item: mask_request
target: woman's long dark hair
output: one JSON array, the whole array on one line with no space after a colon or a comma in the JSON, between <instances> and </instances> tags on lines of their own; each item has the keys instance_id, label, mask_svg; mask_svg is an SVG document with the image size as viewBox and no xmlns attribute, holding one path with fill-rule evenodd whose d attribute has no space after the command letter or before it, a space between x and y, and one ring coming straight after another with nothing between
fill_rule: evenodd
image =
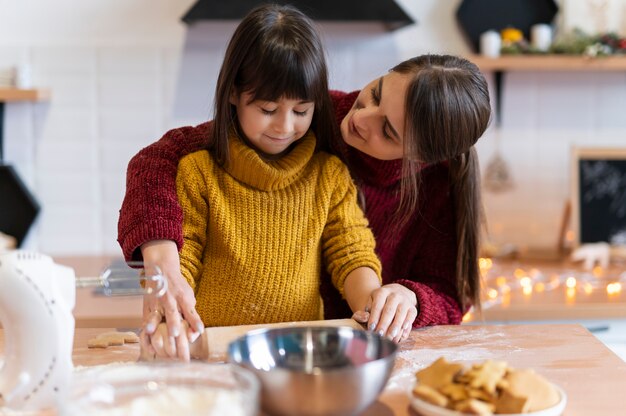
<instances>
[{"instance_id":1,"label":"woman's long dark hair","mask_svg":"<svg viewBox=\"0 0 626 416\"><path fill-rule=\"evenodd\" d=\"M401 186L400 221L405 223L418 207L419 177L418 163L448 162L455 209L457 246L456 277L459 299L464 309L472 304L480 311L480 274L478 263L481 230L484 222L480 190L480 175L477 156L474 145L489 125L491 114L490 100L487 82L477 66L466 59L447 55L423 55L403 62L394 67L392 71L412 76L406 95L406 107L403 171Z\"/></svg>"},{"instance_id":2,"label":"woman's long dark hair","mask_svg":"<svg viewBox=\"0 0 626 416\"><path fill-rule=\"evenodd\" d=\"M252 93L251 101L258 100L276 101L282 97L289 99L300 99L315 102L314 114L311 126L317 137L318 148L328 148L327 143L337 136L334 116L328 88L328 73L322 43L311 19L297 9L291 6L263 5L252 10L237 27L228 45L217 83L215 98L215 109L213 134L210 138L208 148L220 164L226 163L229 159L228 139L230 130L236 120L236 109L229 101L233 94L238 95L244 92Z\"/></svg>"}]
</instances>

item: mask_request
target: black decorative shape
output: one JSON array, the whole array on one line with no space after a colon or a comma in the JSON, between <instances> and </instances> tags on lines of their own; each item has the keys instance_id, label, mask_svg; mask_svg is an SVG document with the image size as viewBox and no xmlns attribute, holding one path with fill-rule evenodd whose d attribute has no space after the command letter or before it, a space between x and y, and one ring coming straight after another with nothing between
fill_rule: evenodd
<instances>
[{"instance_id":1,"label":"black decorative shape","mask_svg":"<svg viewBox=\"0 0 626 416\"><path fill-rule=\"evenodd\" d=\"M530 39L530 29L532 25L539 23L551 24L558 11L558 6L554 0L463 0L456 12L458 22L475 52L479 52L479 39L481 34L489 30L499 31L507 27L513 27L522 31L526 39Z\"/></svg>"},{"instance_id":2,"label":"black decorative shape","mask_svg":"<svg viewBox=\"0 0 626 416\"><path fill-rule=\"evenodd\" d=\"M40 210L40 206L33 196L28 190L11 165L0 165L0 231L16 238L18 247L20 247L30 228L34 222Z\"/></svg>"},{"instance_id":3,"label":"black decorative shape","mask_svg":"<svg viewBox=\"0 0 626 416\"><path fill-rule=\"evenodd\" d=\"M272 3L293 5L313 19L321 21L335 21L358 22L369 21L384 23L391 31L416 22L402 10L394 0L303 0L279 1L273 0ZM185 23L190 24L200 20L241 20L250 10L259 5L268 3L268 1L258 0L198 0L182 18Z\"/></svg>"}]
</instances>

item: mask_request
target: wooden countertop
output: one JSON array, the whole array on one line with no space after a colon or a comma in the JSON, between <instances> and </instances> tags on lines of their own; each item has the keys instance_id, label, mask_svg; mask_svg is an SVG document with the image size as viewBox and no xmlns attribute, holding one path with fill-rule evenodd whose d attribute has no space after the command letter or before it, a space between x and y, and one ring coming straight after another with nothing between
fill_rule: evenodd
<instances>
[{"instance_id":1,"label":"wooden countertop","mask_svg":"<svg viewBox=\"0 0 626 416\"><path fill-rule=\"evenodd\" d=\"M443 355L449 360L466 364L483 361L489 359L507 361L511 367L533 369L564 389L568 396L568 403L564 414L569 416L608 415L621 414L626 406L626 364L579 324L566 325L442 326L413 331L409 340L401 344L393 373L379 400L364 412L362 416L415 416L415 412L410 410L408 392L413 383L414 373ZM138 356L138 345L134 344L102 350L86 348L87 339L109 329L78 328L76 332L73 357L75 365L88 366L124 361L135 361Z\"/></svg>"}]
</instances>

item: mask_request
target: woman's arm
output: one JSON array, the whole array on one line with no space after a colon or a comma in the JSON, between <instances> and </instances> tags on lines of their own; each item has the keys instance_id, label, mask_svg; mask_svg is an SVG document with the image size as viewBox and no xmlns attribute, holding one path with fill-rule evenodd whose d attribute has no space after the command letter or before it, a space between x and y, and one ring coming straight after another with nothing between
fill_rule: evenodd
<instances>
[{"instance_id":1,"label":"woman's arm","mask_svg":"<svg viewBox=\"0 0 626 416\"><path fill-rule=\"evenodd\" d=\"M128 166L126 192L120 212L118 227L118 240L127 261L144 259L144 265L149 268L158 267L167 278L169 289L163 297L158 299L148 297L144 299L144 330L142 334L142 346L149 354L154 353L150 346L150 338L160 320L165 318L172 342L177 345L182 359L189 355L182 343L195 339L203 330L203 324L195 310L195 298L192 290L180 272L178 251L182 246L182 213L176 193L176 178L178 163L183 156L206 146L211 132L212 122L208 122L195 127L185 127L169 131L157 142L145 148L132 158ZM193 330L181 331L181 313L183 318ZM182 332L187 332L187 339L177 336Z\"/></svg>"},{"instance_id":2,"label":"woman's arm","mask_svg":"<svg viewBox=\"0 0 626 416\"><path fill-rule=\"evenodd\" d=\"M157 142L143 149L130 160L127 171L126 191L120 212L118 224L118 240L127 261L142 260L141 245L151 240L174 240L179 250L182 246L182 213L176 194L176 175L179 160L187 154L206 147L212 127L212 122L208 122L195 127L184 127L169 131Z\"/></svg>"},{"instance_id":3,"label":"woman's arm","mask_svg":"<svg viewBox=\"0 0 626 416\"><path fill-rule=\"evenodd\" d=\"M182 159L178 166L177 185L177 193L183 212L184 245L179 257L177 252L175 259L181 263L172 266L173 277L167 280L175 282L176 286L170 288L174 295L180 293L185 301L184 305L189 305L190 310L182 310L182 302L167 304L167 298L159 304L163 307L168 331L161 330L156 332L159 322L150 318L145 326L145 332L151 336L145 337L142 346L156 357L179 358L188 362L190 356L189 343L194 341L205 328L195 309L195 303L194 288L199 280L202 268L202 255L207 238L206 231L206 223L208 215L208 206L204 197L206 186L203 175L209 169L206 165L207 152L199 152ZM151 254L152 244L156 247L166 244L173 248L174 242L169 241L160 243L154 242L147 243L142 246L142 252ZM168 310L179 310L185 316L192 316L194 320L187 319L181 329L181 324L178 314L168 315ZM161 259L161 263L173 264L173 258ZM196 327L190 327L187 323L197 321ZM163 313L159 312L155 315L160 318ZM179 332L184 332L186 336L179 336ZM174 296L175 300L181 297Z\"/></svg>"}]
</instances>

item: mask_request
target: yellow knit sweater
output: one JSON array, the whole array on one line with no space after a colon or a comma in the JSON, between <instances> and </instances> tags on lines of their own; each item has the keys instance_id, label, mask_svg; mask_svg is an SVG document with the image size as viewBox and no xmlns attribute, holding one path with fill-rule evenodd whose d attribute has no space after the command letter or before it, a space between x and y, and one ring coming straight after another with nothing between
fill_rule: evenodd
<instances>
[{"instance_id":1,"label":"yellow knit sweater","mask_svg":"<svg viewBox=\"0 0 626 416\"><path fill-rule=\"evenodd\" d=\"M181 271L196 294L196 308L206 326L219 326L321 319L323 315L319 289L321 267L327 267L334 284L342 294L345 277L357 267L371 267L380 277L380 263L374 251L375 242L366 219L357 204L356 190L346 167L335 157L315 150L316 139L312 133L307 133L288 154L275 161L263 161L256 152L234 136L230 139L230 162L224 167L218 166L208 151L199 151L184 157L178 165L177 189L184 216L183 227L184 244L181 254Z\"/></svg>"}]
</instances>

